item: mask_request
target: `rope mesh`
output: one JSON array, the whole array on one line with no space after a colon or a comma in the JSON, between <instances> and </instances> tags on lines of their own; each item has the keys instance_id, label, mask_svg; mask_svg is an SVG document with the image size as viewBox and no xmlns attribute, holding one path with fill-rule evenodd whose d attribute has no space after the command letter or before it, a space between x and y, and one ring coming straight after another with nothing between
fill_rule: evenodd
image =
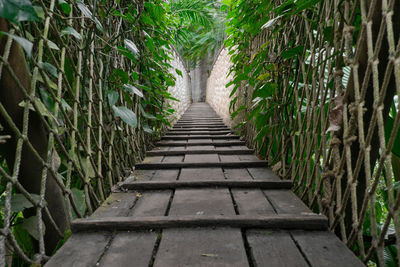
<instances>
[{"instance_id":1,"label":"rope mesh","mask_svg":"<svg viewBox=\"0 0 400 267\"><path fill-rule=\"evenodd\" d=\"M9 36L3 35L4 50L0 57L0 79L10 78L8 82L16 85L14 89L20 93L22 101L17 103L18 107L11 109L6 104L14 101L13 97L2 99L0 103L1 130L0 143L9 144L13 151L2 151L0 170L2 201L0 239L0 266L4 266L14 254L27 263L39 263L45 261L52 251L46 251L45 235L52 226L59 239L63 237L71 219L91 214L109 194L113 185L119 182L131 172L133 164L142 159L151 138L149 131L153 130L159 134L167 120L160 111L166 104L160 95L167 95L167 86L157 89L159 93L146 95L146 104L141 99L140 92L129 92L123 87L124 79L132 81L142 90L150 89L152 82L142 75L143 69L148 68L168 74L169 65L167 60L160 58L152 65L146 60L153 56L142 47L145 39L144 25L137 23L144 8L144 1L131 1L117 4L112 1L69 2L70 11L68 16L63 10L62 1L50 0L32 1L39 8L42 18L37 22L23 23L19 26L9 23ZM33 220L29 231L37 240L37 249L33 252L22 245L14 230L20 217L29 217ZM32 55L26 58L29 76L28 82L21 80L24 62L13 65L12 58L19 54L15 36L24 37L33 43ZM61 222L53 215L64 206L52 203L50 190L59 191L63 195L67 217ZM132 111L137 115L137 127L126 124L117 107L123 107ZM20 180L29 173L25 166L27 162L35 162L34 171L39 172L41 179ZM136 10L136 16L128 19L122 15L125 7ZM169 47L154 48L168 54ZM22 203L25 209L23 216L18 208ZM118 11L122 13L113 16L107 14ZM5 160L6 154L13 155L11 159ZM144 54L135 58L135 52ZM38 144L40 137L45 143Z\"/></svg>"},{"instance_id":2,"label":"rope mesh","mask_svg":"<svg viewBox=\"0 0 400 267\"><path fill-rule=\"evenodd\" d=\"M399 40L400 2L394 0L372 1L331 0L317 2L312 11L306 10L294 16L277 15L268 22L269 26L251 39L249 47L241 45L231 47L236 76L247 71L234 51L245 52L253 68L248 77L253 84L245 82L236 91L231 106L240 113L235 119L244 135L268 160L273 169L283 177L294 181L294 190L313 210L328 215L331 230L336 232L347 245L366 263L374 257L381 266L385 266L385 255L390 247L400 251L400 203L399 142L400 108L398 100L400 93L400 44ZM268 77L268 82L277 84L276 94L262 99L257 97L265 81L262 77ZM275 8L285 6L285 1L276 1ZM261 114L257 119L250 119L255 110ZM400 266L400 256L396 260Z\"/></svg>"}]
</instances>

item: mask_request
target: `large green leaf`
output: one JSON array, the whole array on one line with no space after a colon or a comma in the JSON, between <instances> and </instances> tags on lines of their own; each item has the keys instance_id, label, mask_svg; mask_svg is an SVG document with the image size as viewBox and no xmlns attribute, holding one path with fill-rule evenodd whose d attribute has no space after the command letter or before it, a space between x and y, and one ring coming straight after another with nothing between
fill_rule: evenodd
<instances>
[{"instance_id":1,"label":"large green leaf","mask_svg":"<svg viewBox=\"0 0 400 267\"><path fill-rule=\"evenodd\" d=\"M144 97L143 93L137 88L134 86L130 84L125 84L124 83L123 88L129 92L137 95L142 98Z\"/></svg>"},{"instance_id":2,"label":"large green leaf","mask_svg":"<svg viewBox=\"0 0 400 267\"><path fill-rule=\"evenodd\" d=\"M37 216L34 216L24 219L21 225L21 227L27 231L28 231L29 234L37 240L39 240L38 222L38 218ZM45 225L42 220L42 226L43 236L45 233L45 229L46 231Z\"/></svg>"},{"instance_id":3,"label":"large green leaf","mask_svg":"<svg viewBox=\"0 0 400 267\"><path fill-rule=\"evenodd\" d=\"M112 107L116 116L120 118L126 123L132 127L135 128L137 127L137 118L135 113L131 110L124 106L114 106Z\"/></svg>"},{"instance_id":4,"label":"large green leaf","mask_svg":"<svg viewBox=\"0 0 400 267\"><path fill-rule=\"evenodd\" d=\"M21 46L25 51L28 57L32 57L31 56L33 45L33 43L26 39L22 37L17 36L15 35L0 31L0 36L4 34L10 37L14 40L19 44L21 45Z\"/></svg>"},{"instance_id":5,"label":"large green leaf","mask_svg":"<svg viewBox=\"0 0 400 267\"><path fill-rule=\"evenodd\" d=\"M13 194L11 197L11 211L17 213L24 210L25 209L34 207L33 206L33 205L24 195L17 193L18 194ZM5 200L4 195L0 200L0 207L2 211L5 207ZM31 194L31 196L35 201L39 201L40 200L40 196L35 194Z\"/></svg>"},{"instance_id":6,"label":"large green leaf","mask_svg":"<svg viewBox=\"0 0 400 267\"><path fill-rule=\"evenodd\" d=\"M36 21L40 20L34 8L29 0L1 0L0 3L0 17L5 18L12 22L17 23L21 21Z\"/></svg>"},{"instance_id":7,"label":"large green leaf","mask_svg":"<svg viewBox=\"0 0 400 267\"><path fill-rule=\"evenodd\" d=\"M84 191L76 188L72 188L71 190L73 197L74 200L78 210L81 215L84 215L86 211L86 204ZM76 217L75 213L74 212L74 217Z\"/></svg>"}]
</instances>

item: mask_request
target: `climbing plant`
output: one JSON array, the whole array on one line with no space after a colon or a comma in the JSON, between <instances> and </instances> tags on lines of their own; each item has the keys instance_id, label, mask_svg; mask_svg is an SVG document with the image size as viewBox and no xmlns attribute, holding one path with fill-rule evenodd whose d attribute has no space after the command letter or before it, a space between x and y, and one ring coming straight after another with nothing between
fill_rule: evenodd
<instances>
[{"instance_id":1,"label":"climbing plant","mask_svg":"<svg viewBox=\"0 0 400 267\"><path fill-rule=\"evenodd\" d=\"M173 73L183 73L179 70L175 71L170 64L173 55L171 51L171 38L177 30L169 12L169 5L162 0L144 1L116 1L94 0L85 1L43 0L4 0L0 5L0 81L1 85L0 102L0 224L0 266L17 266L44 262L68 237L70 219L89 215L104 201L114 185L129 175L135 162L142 159L147 146L162 133L174 111L168 103L175 100L167 90L176 83Z\"/></svg>"},{"instance_id":2,"label":"climbing plant","mask_svg":"<svg viewBox=\"0 0 400 267\"><path fill-rule=\"evenodd\" d=\"M400 93L399 58L400 6L398 1L331 1L309 0L287 1L254 1L234 0L229 7L226 45L231 56L233 79L227 86L233 86L231 107L233 120L237 123L237 128L283 178L293 180L295 192L315 211L328 215L331 229L366 263L390 266L400 266L400 224L399 217L400 193L399 158L400 122L398 97Z\"/></svg>"}]
</instances>

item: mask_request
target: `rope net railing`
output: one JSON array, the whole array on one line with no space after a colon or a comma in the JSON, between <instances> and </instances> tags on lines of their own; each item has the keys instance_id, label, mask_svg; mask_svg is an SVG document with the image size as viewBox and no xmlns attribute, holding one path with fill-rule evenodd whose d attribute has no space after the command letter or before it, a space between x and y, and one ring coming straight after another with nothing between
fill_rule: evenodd
<instances>
[{"instance_id":1,"label":"rope net railing","mask_svg":"<svg viewBox=\"0 0 400 267\"><path fill-rule=\"evenodd\" d=\"M1 89L0 96L0 194L1 198L0 223L0 266L13 266L45 262L55 249L61 245L68 235L69 223L73 218L89 215L102 203L111 191L112 186L119 182L131 172L133 164L142 159L146 148L154 136L159 136L173 112L169 105L173 99L166 89L174 84L175 78L169 73L171 52L165 27L162 22L166 14L161 1L91 1L36 0L31 1L1 1L0 74Z\"/></svg>"},{"instance_id":2,"label":"rope net railing","mask_svg":"<svg viewBox=\"0 0 400 267\"><path fill-rule=\"evenodd\" d=\"M238 128L269 162L273 169L283 177L294 181L294 191L315 211L328 215L331 229L366 263L375 263L379 266L400 266L400 154L400 110L398 97L400 93L400 2L396 0L369 1L365 0L293 1L257 1L250 3L238 0L233 2L229 16L231 20L226 45L230 50L234 76L229 85L233 86L231 107L234 120L238 123Z\"/></svg>"}]
</instances>

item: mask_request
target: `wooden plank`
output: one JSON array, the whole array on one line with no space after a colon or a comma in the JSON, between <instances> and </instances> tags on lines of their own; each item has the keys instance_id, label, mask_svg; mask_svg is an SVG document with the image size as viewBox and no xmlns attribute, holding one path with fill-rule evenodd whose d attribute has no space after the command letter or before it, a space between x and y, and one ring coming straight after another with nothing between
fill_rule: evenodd
<instances>
[{"instance_id":1,"label":"wooden plank","mask_svg":"<svg viewBox=\"0 0 400 267\"><path fill-rule=\"evenodd\" d=\"M217 154L187 154L186 156L185 154L184 162L219 162L219 158Z\"/></svg>"},{"instance_id":2,"label":"wooden plank","mask_svg":"<svg viewBox=\"0 0 400 267\"><path fill-rule=\"evenodd\" d=\"M273 173L271 169L265 167L263 168L247 168L248 172L249 172L253 179L258 180L280 180L280 179L277 175Z\"/></svg>"},{"instance_id":3,"label":"wooden plank","mask_svg":"<svg viewBox=\"0 0 400 267\"><path fill-rule=\"evenodd\" d=\"M209 188L207 189L182 189L176 190L169 213L169 216L180 215L234 215L235 213L231 197L228 189L215 189Z\"/></svg>"},{"instance_id":4,"label":"wooden plank","mask_svg":"<svg viewBox=\"0 0 400 267\"><path fill-rule=\"evenodd\" d=\"M200 150L209 150L216 151L215 146L211 145L192 145L190 144L184 149L189 150L195 151Z\"/></svg>"},{"instance_id":5,"label":"wooden plank","mask_svg":"<svg viewBox=\"0 0 400 267\"><path fill-rule=\"evenodd\" d=\"M179 171L179 169L173 169L169 170L157 170L152 179L152 181L156 182L159 181L174 181L178 179Z\"/></svg>"},{"instance_id":6,"label":"wooden plank","mask_svg":"<svg viewBox=\"0 0 400 267\"><path fill-rule=\"evenodd\" d=\"M177 140L196 139L210 139L212 138L213 140L222 139L227 140L234 139L238 139L241 137L234 135L221 135L223 136L215 135L166 135L161 138L163 140Z\"/></svg>"},{"instance_id":7,"label":"wooden plank","mask_svg":"<svg viewBox=\"0 0 400 267\"><path fill-rule=\"evenodd\" d=\"M116 234L110 246L101 259L98 266L127 266L148 267L152 257L153 251L156 241L157 237L157 233L153 232L122 232Z\"/></svg>"},{"instance_id":8,"label":"wooden plank","mask_svg":"<svg viewBox=\"0 0 400 267\"><path fill-rule=\"evenodd\" d=\"M311 214L312 212L292 191L286 190L265 190L264 192L268 199L271 203L278 214Z\"/></svg>"},{"instance_id":9,"label":"wooden plank","mask_svg":"<svg viewBox=\"0 0 400 267\"><path fill-rule=\"evenodd\" d=\"M193 139L189 138L188 140L187 138L187 142L190 144L191 143L211 143L212 141L212 139Z\"/></svg>"},{"instance_id":10,"label":"wooden plank","mask_svg":"<svg viewBox=\"0 0 400 267\"><path fill-rule=\"evenodd\" d=\"M234 169L230 168L224 168L224 172L225 176L228 180L237 180L248 181L253 180L252 178L246 169L247 168L238 168Z\"/></svg>"},{"instance_id":11,"label":"wooden plank","mask_svg":"<svg viewBox=\"0 0 400 267\"><path fill-rule=\"evenodd\" d=\"M126 180L128 180L147 181L152 179L154 175L156 172L156 170L134 170L133 175L132 175Z\"/></svg>"},{"instance_id":12,"label":"wooden plank","mask_svg":"<svg viewBox=\"0 0 400 267\"><path fill-rule=\"evenodd\" d=\"M213 154L217 153L220 155L224 155L245 154L251 154L255 151L251 149L238 149L220 150L216 151L213 146L209 148L211 149L204 149L204 148L200 146L198 150L188 150L182 149L184 150L165 151L155 150L146 152L147 157L148 156L171 156L178 155L199 154Z\"/></svg>"},{"instance_id":13,"label":"wooden plank","mask_svg":"<svg viewBox=\"0 0 400 267\"><path fill-rule=\"evenodd\" d=\"M151 157L146 157L143 161L143 163L157 163L162 162L162 161L164 157L162 156L153 156Z\"/></svg>"},{"instance_id":14,"label":"wooden plank","mask_svg":"<svg viewBox=\"0 0 400 267\"><path fill-rule=\"evenodd\" d=\"M305 267L309 266L292 239L289 233L283 231L269 230L247 230L245 234L255 266L284 267L290 267L294 266ZM319 266L325 266L324 264Z\"/></svg>"},{"instance_id":15,"label":"wooden plank","mask_svg":"<svg viewBox=\"0 0 400 267\"><path fill-rule=\"evenodd\" d=\"M57 252L54 256L52 256L45 266L48 267L73 266L79 267L96 266L98 261L105 250L106 246L112 237L110 233L101 233L77 233L72 235L68 240Z\"/></svg>"},{"instance_id":16,"label":"wooden plank","mask_svg":"<svg viewBox=\"0 0 400 267\"><path fill-rule=\"evenodd\" d=\"M136 193L112 193L102 204L90 217L100 217L127 216L130 210L134 206L136 199Z\"/></svg>"},{"instance_id":17,"label":"wooden plank","mask_svg":"<svg viewBox=\"0 0 400 267\"><path fill-rule=\"evenodd\" d=\"M221 135L234 134L230 131L226 130L222 131L171 131L167 132L167 135L171 136L174 135L211 135Z\"/></svg>"},{"instance_id":18,"label":"wooden plank","mask_svg":"<svg viewBox=\"0 0 400 267\"><path fill-rule=\"evenodd\" d=\"M238 211L240 215L271 215L276 214L273 208L264 195L261 190L257 189L246 189L248 190L240 189L232 189L232 194L235 202L237 206Z\"/></svg>"},{"instance_id":19,"label":"wooden plank","mask_svg":"<svg viewBox=\"0 0 400 267\"><path fill-rule=\"evenodd\" d=\"M207 168L206 172L204 168L183 168L185 169L181 169L181 172L179 177L179 181L193 181L200 180L213 180L220 181L225 179L224 175L221 168Z\"/></svg>"},{"instance_id":20,"label":"wooden plank","mask_svg":"<svg viewBox=\"0 0 400 267\"><path fill-rule=\"evenodd\" d=\"M189 188L210 188L214 187L235 188L249 188L272 189L290 189L292 185L292 181L273 181L237 180L214 180L207 178L206 180L202 180L197 177L192 177L197 180L182 181L184 180L174 181L147 181L141 182L123 183L120 187L127 190L164 190L168 189ZM208 175L206 172L204 176ZM263 198L267 201L265 197Z\"/></svg>"},{"instance_id":21,"label":"wooden plank","mask_svg":"<svg viewBox=\"0 0 400 267\"><path fill-rule=\"evenodd\" d=\"M142 163L135 166L136 169L165 169L188 168L206 168L210 167L231 168L236 168L257 167L261 167L266 165L266 163L262 161L251 161L247 162L243 161L241 162L192 162L170 163Z\"/></svg>"},{"instance_id":22,"label":"wooden plank","mask_svg":"<svg viewBox=\"0 0 400 267\"><path fill-rule=\"evenodd\" d=\"M231 129L227 127L213 128L207 128L203 127L201 128L195 127L197 128L191 127L193 128L170 128L169 131L179 132L194 131L211 131L209 132L216 131L227 131Z\"/></svg>"},{"instance_id":23,"label":"wooden plank","mask_svg":"<svg viewBox=\"0 0 400 267\"><path fill-rule=\"evenodd\" d=\"M333 233L326 231L291 231L292 236L311 265L312 266L317 266L334 267L338 266L345 267L350 267L365 266Z\"/></svg>"},{"instance_id":24,"label":"wooden plank","mask_svg":"<svg viewBox=\"0 0 400 267\"><path fill-rule=\"evenodd\" d=\"M146 216L165 216L166 212L172 192L173 191L168 190L164 191L159 191L147 192L143 194L138 194L138 200L135 205L131 210L128 216L133 216L136 218Z\"/></svg>"},{"instance_id":25,"label":"wooden plank","mask_svg":"<svg viewBox=\"0 0 400 267\"><path fill-rule=\"evenodd\" d=\"M154 263L154 267L169 266L210 266L214 267L221 266L242 267L249 266L240 231L239 229L220 228L216 229L210 228L198 228L196 229L170 229L163 231L161 243Z\"/></svg>"},{"instance_id":26,"label":"wooden plank","mask_svg":"<svg viewBox=\"0 0 400 267\"><path fill-rule=\"evenodd\" d=\"M154 229L196 227L225 227L248 228L273 229L289 229L293 230L297 229L310 230L326 230L328 225L327 217L321 215L311 214L303 215L279 214L277 215L241 215L229 216L213 215L207 216L201 215L171 216L132 217L106 217L99 219L94 218L82 219L76 219L71 224L71 228L73 232L90 231L116 231Z\"/></svg>"},{"instance_id":27,"label":"wooden plank","mask_svg":"<svg viewBox=\"0 0 400 267\"><path fill-rule=\"evenodd\" d=\"M239 162L240 160L238 156L239 155L220 155L220 158L221 162Z\"/></svg>"},{"instance_id":28,"label":"wooden plank","mask_svg":"<svg viewBox=\"0 0 400 267\"><path fill-rule=\"evenodd\" d=\"M176 155L174 156L165 156L162 162L170 163L183 162L184 156L182 155Z\"/></svg>"}]
</instances>

